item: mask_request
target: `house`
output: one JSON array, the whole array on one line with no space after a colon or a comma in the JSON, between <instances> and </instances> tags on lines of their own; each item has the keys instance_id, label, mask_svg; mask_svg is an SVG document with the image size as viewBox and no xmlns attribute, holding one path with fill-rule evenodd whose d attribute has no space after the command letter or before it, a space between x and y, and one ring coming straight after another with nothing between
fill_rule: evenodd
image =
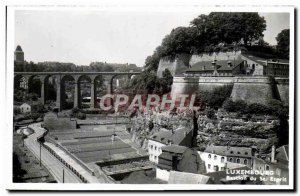
<instances>
[{"instance_id":1,"label":"house","mask_svg":"<svg viewBox=\"0 0 300 196\"><path fill-rule=\"evenodd\" d=\"M289 75L289 61L284 59L278 59L262 58L250 53L242 53L241 57L246 63L247 64L246 69L246 75L263 76L288 77Z\"/></svg>"},{"instance_id":2,"label":"house","mask_svg":"<svg viewBox=\"0 0 300 196\"><path fill-rule=\"evenodd\" d=\"M205 163L206 168L207 172L223 171L231 165L242 165L247 166L251 168L253 163L252 160L254 153L253 149L252 148L242 147L220 146L209 145L204 151L205 152L199 152L199 154L201 158Z\"/></svg>"},{"instance_id":3,"label":"house","mask_svg":"<svg viewBox=\"0 0 300 196\"><path fill-rule=\"evenodd\" d=\"M289 184L289 156L288 145L284 145L280 147L276 149L275 150L275 146L272 146L272 148L271 153L268 154L264 156L262 155L257 155L254 157L253 166L253 170L257 170L266 175L263 176L267 179L263 182L266 184L286 185ZM270 172L274 175L267 175L267 172Z\"/></svg>"},{"instance_id":4,"label":"house","mask_svg":"<svg viewBox=\"0 0 300 196\"><path fill-rule=\"evenodd\" d=\"M236 52L223 52L215 53L211 55L207 54L202 54L190 61L190 65L188 69L186 69L185 74L191 76L189 75L198 76L234 76L239 75L260 76L289 77L289 60L274 58L269 55L262 57L255 52L245 51L238 51Z\"/></svg>"},{"instance_id":5,"label":"house","mask_svg":"<svg viewBox=\"0 0 300 196\"><path fill-rule=\"evenodd\" d=\"M168 184L213 184L213 183L210 177L200 174L196 174L184 172L172 171L170 173L169 181L168 179Z\"/></svg>"},{"instance_id":6,"label":"house","mask_svg":"<svg viewBox=\"0 0 300 196\"><path fill-rule=\"evenodd\" d=\"M244 64L245 64L243 60L242 59L234 60L236 59L228 60L216 60L216 59L212 61L200 61L194 64L191 68L186 71L187 74L195 74L199 76L228 76L239 75L243 73Z\"/></svg>"},{"instance_id":7,"label":"house","mask_svg":"<svg viewBox=\"0 0 300 196\"><path fill-rule=\"evenodd\" d=\"M177 145L189 147L191 147L192 143L192 136L193 132L192 129L187 128L183 127L181 127L175 130L170 130L162 128L159 131L148 138L148 146L149 160L157 164L158 162L158 157L162 152L162 147L165 146L172 144Z\"/></svg>"},{"instance_id":8,"label":"house","mask_svg":"<svg viewBox=\"0 0 300 196\"><path fill-rule=\"evenodd\" d=\"M20 107L20 112L24 114L26 113L30 113L31 111L31 105L30 105L27 103L23 103Z\"/></svg>"},{"instance_id":9,"label":"house","mask_svg":"<svg viewBox=\"0 0 300 196\"><path fill-rule=\"evenodd\" d=\"M249 179L252 177L253 178L259 179L259 175L255 174L256 173L251 173L252 169L246 166L236 166L234 167L233 167L227 171L218 171L201 174L208 177L210 177L209 178L213 184L262 184L261 181L257 180L253 180Z\"/></svg>"},{"instance_id":10,"label":"house","mask_svg":"<svg viewBox=\"0 0 300 196\"><path fill-rule=\"evenodd\" d=\"M170 172L175 171L190 173L198 174L206 172L204 163L195 149L192 149L184 146L174 145L170 145L168 146L161 147L162 151L158 158L158 163L156 167L156 178L157 178L164 181L168 181L170 176Z\"/></svg>"}]
</instances>

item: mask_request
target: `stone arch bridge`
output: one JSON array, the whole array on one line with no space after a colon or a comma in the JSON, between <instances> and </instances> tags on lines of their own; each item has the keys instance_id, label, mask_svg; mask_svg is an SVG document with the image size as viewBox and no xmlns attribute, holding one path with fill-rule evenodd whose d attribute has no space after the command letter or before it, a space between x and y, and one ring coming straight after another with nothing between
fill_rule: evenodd
<instances>
[{"instance_id":1,"label":"stone arch bridge","mask_svg":"<svg viewBox=\"0 0 300 196\"><path fill-rule=\"evenodd\" d=\"M41 83L41 94L40 101L44 104L47 99L47 95L46 91L49 77L56 77L56 105L60 112L63 107L65 87L65 83L66 79L70 78L74 80L75 84L74 101L74 107L79 107L81 102L80 98L81 96L80 81L84 78L89 79L91 86L91 108L95 108L96 101L97 97L96 92L96 88L95 84L97 80L100 76L105 76L107 81L108 81L107 94L113 94L113 80L118 76L124 75L131 79L132 76L141 74L138 72L14 72L14 80L15 84L21 77L28 86L29 81L35 78L39 79Z\"/></svg>"}]
</instances>

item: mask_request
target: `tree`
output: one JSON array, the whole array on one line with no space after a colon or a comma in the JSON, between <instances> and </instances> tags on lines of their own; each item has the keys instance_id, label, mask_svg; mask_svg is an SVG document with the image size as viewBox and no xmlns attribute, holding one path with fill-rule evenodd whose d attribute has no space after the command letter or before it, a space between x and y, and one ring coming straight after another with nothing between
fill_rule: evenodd
<instances>
[{"instance_id":1,"label":"tree","mask_svg":"<svg viewBox=\"0 0 300 196\"><path fill-rule=\"evenodd\" d=\"M277 42L277 51L279 54L280 55L284 58L289 58L289 54L290 38L290 31L289 29L285 29L283 30L278 34L276 38Z\"/></svg>"},{"instance_id":2,"label":"tree","mask_svg":"<svg viewBox=\"0 0 300 196\"><path fill-rule=\"evenodd\" d=\"M263 32L266 28L266 22L264 18L258 15L258 13L243 13L217 12L213 12L208 15L201 15L193 20L191 23L191 25L199 29L199 34L204 36L204 37L208 43L218 44L222 42L230 44L231 43L243 41L243 42L246 47L251 41L256 40L263 36Z\"/></svg>"},{"instance_id":3,"label":"tree","mask_svg":"<svg viewBox=\"0 0 300 196\"><path fill-rule=\"evenodd\" d=\"M211 108L207 108L205 111L206 116L210 119L216 119L215 112L215 110Z\"/></svg>"}]
</instances>

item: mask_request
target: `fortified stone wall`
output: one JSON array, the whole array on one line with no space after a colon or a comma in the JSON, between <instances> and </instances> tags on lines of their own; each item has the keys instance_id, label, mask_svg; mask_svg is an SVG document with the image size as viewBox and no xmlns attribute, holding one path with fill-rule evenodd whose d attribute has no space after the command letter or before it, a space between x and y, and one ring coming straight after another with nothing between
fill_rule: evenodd
<instances>
[{"instance_id":1,"label":"fortified stone wall","mask_svg":"<svg viewBox=\"0 0 300 196\"><path fill-rule=\"evenodd\" d=\"M44 116L44 127L50 130L55 130L72 129L76 129L77 125L77 124L76 120L72 120L68 117L59 117L54 113L50 113Z\"/></svg>"},{"instance_id":2,"label":"fortified stone wall","mask_svg":"<svg viewBox=\"0 0 300 196\"><path fill-rule=\"evenodd\" d=\"M157 73L158 77L162 78L162 74L165 69L169 69L172 75L173 76L184 73L189 67L189 63L190 55L186 54L179 54L181 55L176 55L176 57L169 57L171 56L164 57L160 59L158 68Z\"/></svg>"},{"instance_id":3,"label":"fortified stone wall","mask_svg":"<svg viewBox=\"0 0 300 196\"><path fill-rule=\"evenodd\" d=\"M281 100L284 104L288 104L289 96L289 86L287 78L276 78L276 79L269 77L258 76L254 77L201 77L200 78L194 77L174 77L173 81L172 90L171 94L191 94L197 91L208 92L206 91L212 92L215 88L226 85L233 84L233 88L232 90L231 97L233 101L242 100L246 101L248 103L257 103L266 104L271 99L277 99Z\"/></svg>"},{"instance_id":4,"label":"fortified stone wall","mask_svg":"<svg viewBox=\"0 0 300 196\"><path fill-rule=\"evenodd\" d=\"M219 87L221 87L227 85L233 84L234 77L200 77L199 80L199 91L206 92L211 92L215 89Z\"/></svg>"},{"instance_id":5,"label":"fortified stone wall","mask_svg":"<svg viewBox=\"0 0 300 196\"><path fill-rule=\"evenodd\" d=\"M289 79L287 78L275 78L277 88L280 99L282 101L284 105L289 105Z\"/></svg>"},{"instance_id":6,"label":"fortified stone wall","mask_svg":"<svg viewBox=\"0 0 300 196\"><path fill-rule=\"evenodd\" d=\"M197 91L198 91L199 87L199 78L185 77L174 77L173 79L173 83L171 93L172 96L175 96L179 94L191 94Z\"/></svg>"},{"instance_id":7,"label":"fortified stone wall","mask_svg":"<svg viewBox=\"0 0 300 196\"><path fill-rule=\"evenodd\" d=\"M275 99L277 98L276 93L276 89L275 82L273 79L266 77L236 77L234 83L231 95L231 97L233 101L242 100L246 101L248 103L254 103L267 104L270 99Z\"/></svg>"}]
</instances>

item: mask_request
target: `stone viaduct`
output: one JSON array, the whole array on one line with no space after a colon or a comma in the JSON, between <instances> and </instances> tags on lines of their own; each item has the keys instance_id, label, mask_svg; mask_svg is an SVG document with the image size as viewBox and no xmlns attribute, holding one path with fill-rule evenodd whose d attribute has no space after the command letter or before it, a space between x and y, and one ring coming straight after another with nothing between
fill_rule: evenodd
<instances>
[{"instance_id":1,"label":"stone viaduct","mask_svg":"<svg viewBox=\"0 0 300 196\"><path fill-rule=\"evenodd\" d=\"M132 76L141 74L138 72L14 72L14 82L20 80L20 78L24 78L25 82L29 85L29 81L35 78L39 79L41 83L41 96L40 98L43 105L47 99L47 86L49 77L56 77L56 105L59 110L62 110L65 97L63 96L65 91L65 83L66 79L70 78L74 80L75 84L74 103L74 107L79 107L81 102L81 96L80 81L85 78L89 80L91 84L91 108L95 108L96 101L97 97L96 92L96 88L95 84L97 80L100 76L105 76L109 83L108 82L107 94L113 94L113 81L115 77L122 75L128 76L129 80Z\"/></svg>"}]
</instances>

